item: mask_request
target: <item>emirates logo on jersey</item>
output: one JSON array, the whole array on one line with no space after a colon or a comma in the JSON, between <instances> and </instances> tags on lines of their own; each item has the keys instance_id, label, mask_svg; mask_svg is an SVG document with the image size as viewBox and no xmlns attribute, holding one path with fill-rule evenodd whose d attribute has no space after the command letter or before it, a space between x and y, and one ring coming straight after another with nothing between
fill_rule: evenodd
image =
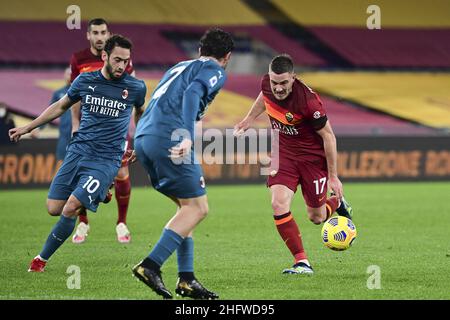
<instances>
[{"instance_id":1,"label":"emirates logo on jersey","mask_svg":"<svg viewBox=\"0 0 450 320\"><path fill-rule=\"evenodd\" d=\"M292 122L294 118L293 114L289 112L288 111L285 115L286 119L288 122Z\"/></svg>"},{"instance_id":2,"label":"emirates logo on jersey","mask_svg":"<svg viewBox=\"0 0 450 320\"><path fill-rule=\"evenodd\" d=\"M128 97L128 90L126 89L125 88L122 92L122 98L125 99Z\"/></svg>"}]
</instances>

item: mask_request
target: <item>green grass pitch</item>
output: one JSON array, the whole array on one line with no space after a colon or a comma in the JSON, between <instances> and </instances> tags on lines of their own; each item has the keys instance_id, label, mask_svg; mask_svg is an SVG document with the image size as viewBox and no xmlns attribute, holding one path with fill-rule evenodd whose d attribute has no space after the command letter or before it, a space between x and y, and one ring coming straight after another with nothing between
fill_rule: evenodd
<instances>
[{"instance_id":1,"label":"green grass pitch","mask_svg":"<svg viewBox=\"0 0 450 320\"><path fill-rule=\"evenodd\" d=\"M442 183L365 183L345 184L345 192L355 211L354 221L359 235L352 248L343 252L335 252L323 247L320 236L321 226L315 226L307 218L301 193L297 195L291 208L302 234L304 244L315 271L314 276L284 275L280 271L293 263L291 256L274 227L268 190L262 185L236 186L208 186L210 214L199 226L194 234L196 275L207 287L219 293L223 299L450 299L449 283L450 251L450 212L448 202L450 183ZM174 204L150 188L133 188L127 223L132 233L132 243L127 245L118 244L115 237L116 205L114 199L110 204L101 206L97 214L89 214L91 230L86 243L74 246L69 239L51 259L44 274L27 273L28 264L39 252L56 219L46 214L45 205L47 190L25 191L0 191L1 233L1 256L0 299L161 299L150 290L131 276L131 267L147 255L160 236L161 230L174 213ZM163 279L174 294L177 271L175 254L163 266ZM79 266L81 273L81 289L68 289L67 282L72 273L66 273L70 265ZM369 289L367 285L373 277L370 266L379 266L381 289Z\"/></svg>"}]
</instances>

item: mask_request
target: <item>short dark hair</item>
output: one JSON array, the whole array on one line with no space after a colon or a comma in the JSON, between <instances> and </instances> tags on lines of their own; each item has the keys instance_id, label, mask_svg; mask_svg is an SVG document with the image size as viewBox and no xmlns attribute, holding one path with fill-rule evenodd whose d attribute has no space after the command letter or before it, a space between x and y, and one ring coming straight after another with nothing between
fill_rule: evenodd
<instances>
[{"instance_id":1,"label":"short dark hair","mask_svg":"<svg viewBox=\"0 0 450 320\"><path fill-rule=\"evenodd\" d=\"M105 19L101 18L93 18L95 19L91 19L88 23L87 31L89 32L91 28L92 25L101 25L105 24L107 27L108 29L108 24Z\"/></svg>"},{"instance_id":2,"label":"short dark hair","mask_svg":"<svg viewBox=\"0 0 450 320\"><path fill-rule=\"evenodd\" d=\"M294 70L294 65L291 57L287 54L281 54L279 55L274 57L271 62L270 65L270 70L276 74L282 74L287 72L291 74Z\"/></svg>"},{"instance_id":3,"label":"short dark hair","mask_svg":"<svg viewBox=\"0 0 450 320\"><path fill-rule=\"evenodd\" d=\"M207 30L201 38L199 43L200 49L200 54L203 56L211 56L217 59L221 59L234 49L234 42L231 35L227 32L224 31L219 28L212 28Z\"/></svg>"},{"instance_id":4,"label":"short dark hair","mask_svg":"<svg viewBox=\"0 0 450 320\"><path fill-rule=\"evenodd\" d=\"M115 47L119 47L132 50L132 42L127 38L121 35L113 35L106 41L104 49L105 51L108 55L109 56Z\"/></svg>"}]
</instances>

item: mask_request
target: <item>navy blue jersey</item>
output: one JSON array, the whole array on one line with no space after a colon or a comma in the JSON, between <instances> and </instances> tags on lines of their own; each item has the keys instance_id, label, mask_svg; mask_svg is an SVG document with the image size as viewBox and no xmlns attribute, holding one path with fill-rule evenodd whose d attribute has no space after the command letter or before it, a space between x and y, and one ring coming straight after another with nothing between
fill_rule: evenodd
<instances>
[{"instance_id":1,"label":"navy blue jersey","mask_svg":"<svg viewBox=\"0 0 450 320\"><path fill-rule=\"evenodd\" d=\"M183 120L183 95L185 91L193 82L197 82L204 86L205 90L205 94L201 97L196 119L198 121L202 119L208 107L224 84L226 79L225 70L216 62L208 58L200 58L195 60L183 61L174 66L166 72L153 93L148 106L139 121L136 130L135 137L146 135L154 135L166 138L170 138L174 130L188 127Z\"/></svg>"},{"instance_id":2,"label":"navy blue jersey","mask_svg":"<svg viewBox=\"0 0 450 320\"><path fill-rule=\"evenodd\" d=\"M70 100L76 102L81 100L81 117L79 129L74 135L70 144L68 150L76 153L111 159L116 159L120 161L124 152L125 142L133 106L140 107L145 103L146 88L145 83L125 73L118 80L108 80L101 74L101 70L98 71L83 73L78 76L73 82L67 93Z\"/></svg>"}]
</instances>

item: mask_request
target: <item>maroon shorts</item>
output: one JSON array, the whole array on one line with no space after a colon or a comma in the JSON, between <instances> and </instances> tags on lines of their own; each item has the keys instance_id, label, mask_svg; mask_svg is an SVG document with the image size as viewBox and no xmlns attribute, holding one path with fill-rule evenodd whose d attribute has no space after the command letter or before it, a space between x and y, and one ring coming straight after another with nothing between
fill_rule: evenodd
<instances>
[{"instance_id":1,"label":"maroon shorts","mask_svg":"<svg viewBox=\"0 0 450 320\"><path fill-rule=\"evenodd\" d=\"M126 160L126 151L128 150L132 150L131 139L130 135L128 133L127 138L125 149L125 151L122 158L122 162L121 167L127 167L128 165L127 161L123 161Z\"/></svg>"},{"instance_id":2,"label":"maroon shorts","mask_svg":"<svg viewBox=\"0 0 450 320\"><path fill-rule=\"evenodd\" d=\"M290 158L284 157L280 154L278 170L273 176L269 175L267 182L267 186L270 187L277 184L286 186L295 193L298 185L301 185L302 194L306 203L309 207L316 208L321 207L326 202L328 175L326 159L322 158L318 158L317 160L307 161L300 159Z\"/></svg>"}]
</instances>

